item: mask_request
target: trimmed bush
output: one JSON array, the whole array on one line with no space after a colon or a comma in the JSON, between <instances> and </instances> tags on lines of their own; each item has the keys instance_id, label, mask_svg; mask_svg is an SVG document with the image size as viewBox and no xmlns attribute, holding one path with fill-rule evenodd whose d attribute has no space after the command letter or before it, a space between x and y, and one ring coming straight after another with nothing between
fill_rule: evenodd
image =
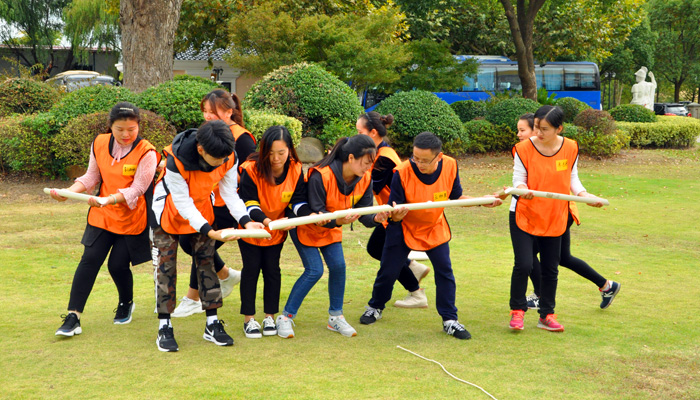
<instances>
[{"instance_id":1,"label":"trimmed bush","mask_svg":"<svg viewBox=\"0 0 700 400\"><path fill-rule=\"evenodd\" d=\"M669 148L684 148L693 146L700 134L700 121L694 118L671 116L658 116L657 122L651 123L643 123L621 122L617 124L618 128L626 132L630 137L630 145L636 147Z\"/></svg>"},{"instance_id":2,"label":"trimmed bush","mask_svg":"<svg viewBox=\"0 0 700 400\"><path fill-rule=\"evenodd\" d=\"M445 151L449 153L459 153L463 152L461 141L457 141L464 129L459 118L448 104L431 92L423 91L408 91L406 92L399 92L387 98L380 103L375 110L382 115L392 114L396 120L389 129L389 135L393 147L399 154L406 155L411 154L413 139L420 133L426 131L434 133L442 140Z\"/></svg>"},{"instance_id":3,"label":"trimmed bush","mask_svg":"<svg viewBox=\"0 0 700 400\"><path fill-rule=\"evenodd\" d=\"M345 121L337 119L333 119L325 125L323 131L317 138L322 141L325 147L329 149L333 147L339 138L353 136L357 134L357 130L355 124Z\"/></svg>"},{"instance_id":4,"label":"trimmed bush","mask_svg":"<svg viewBox=\"0 0 700 400\"><path fill-rule=\"evenodd\" d=\"M243 117L245 126L256 138L259 141L266 129L272 126L279 125L285 126L289 131L292 137L294 145L298 145L302 135L302 123L298 119L274 113L267 110L257 110L244 108L244 113Z\"/></svg>"},{"instance_id":5,"label":"trimmed bush","mask_svg":"<svg viewBox=\"0 0 700 400\"><path fill-rule=\"evenodd\" d=\"M172 81L186 81L197 82L211 86L213 90L219 88L225 88L210 79L207 79L199 76L195 76L186 74L181 75L175 75Z\"/></svg>"},{"instance_id":6,"label":"trimmed bush","mask_svg":"<svg viewBox=\"0 0 700 400\"><path fill-rule=\"evenodd\" d=\"M574 124L586 131L594 130L600 133L607 134L612 134L616 129L615 121L609 113L605 111L589 109L581 112L574 120Z\"/></svg>"},{"instance_id":7,"label":"trimmed bush","mask_svg":"<svg viewBox=\"0 0 700 400\"><path fill-rule=\"evenodd\" d=\"M498 128L504 126L511 130L512 133L517 132L517 124L519 117L526 113L533 113L541 106L536 102L530 99L518 98L513 98L500 101L489 108L484 118Z\"/></svg>"},{"instance_id":8,"label":"trimmed bush","mask_svg":"<svg viewBox=\"0 0 700 400\"><path fill-rule=\"evenodd\" d=\"M80 115L90 114L102 111L109 111L117 102L125 101L133 103L137 103L137 96L127 88L108 85L97 85L81 88L67 94L49 111L53 117L56 125L58 129L53 131L53 134L57 134L60 130L60 128L64 126L73 118Z\"/></svg>"},{"instance_id":9,"label":"trimmed bush","mask_svg":"<svg viewBox=\"0 0 700 400\"><path fill-rule=\"evenodd\" d=\"M487 121L483 120L472 120L464 124L466 136L468 137L468 151L478 153L510 150L517 141L517 137L513 132L508 129L497 129L494 125Z\"/></svg>"},{"instance_id":10,"label":"trimmed bush","mask_svg":"<svg viewBox=\"0 0 700 400\"><path fill-rule=\"evenodd\" d=\"M486 114L486 102L467 100L462 101L458 101L451 104L450 105L455 112L463 123L467 122L479 117L484 117Z\"/></svg>"},{"instance_id":11,"label":"trimmed bush","mask_svg":"<svg viewBox=\"0 0 700 400\"><path fill-rule=\"evenodd\" d=\"M330 123L333 119L354 123L358 117L363 111L356 93L346 84L332 74L316 64L299 63L289 66L284 66L268 74L261 80L254 84L246 94L244 101L244 110L248 107L255 109L268 109L280 114L296 118L302 122L304 136L316 136L322 133L326 124Z\"/></svg>"},{"instance_id":12,"label":"trimmed bush","mask_svg":"<svg viewBox=\"0 0 700 400\"><path fill-rule=\"evenodd\" d=\"M569 123L573 123L577 115L584 110L591 109L591 107L585 103L577 99L570 97L565 97L557 100L557 106L561 107L564 113L565 122Z\"/></svg>"},{"instance_id":13,"label":"trimmed bush","mask_svg":"<svg viewBox=\"0 0 700 400\"><path fill-rule=\"evenodd\" d=\"M0 163L6 166L12 171L46 176L53 176L58 171L53 156L50 137L35 129L35 121L36 115L24 114L17 114L0 120Z\"/></svg>"},{"instance_id":14,"label":"trimmed bush","mask_svg":"<svg viewBox=\"0 0 700 400\"><path fill-rule=\"evenodd\" d=\"M581 153L595 157L610 157L619 153L622 148L629 146L629 135L624 131L617 129L616 124L610 114L605 111L589 109L581 112L574 120L575 124L578 128L576 133L572 138L578 142Z\"/></svg>"},{"instance_id":15,"label":"trimmed bush","mask_svg":"<svg viewBox=\"0 0 700 400\"><path fill-rule=\"evenodd\" d=\"M178 132L183 131L189 128L196 128L205 122L199 106L202 99L215 88L209 84L191 80L175 80L162 83L157 86L148 88L141 93L137 101L137 105L144 109L152 111L162 116L176 128Z\"/></svg>"},{"instance_id":16,"label":"trimmed bush","mask_svg":"<svg viewBox=\"0 0 700 400\"><path fill-rule=\"evenodd\" d=\"M53 147L57 159L62 162L64 166L74 165L87 167L89 162L90 150L91 143L98 134L106 133L109 128L109 112L99 112L73 118L53 139ZM150 142L160 151L167 145L171 143L176 133L176 129L162 117L148 110L140 110L141 119L139 130L139 135Z\"/></svg>"},{"instance_id":17,"label":"trimmed bush","mask_svg":"<svg viewBox=\"0 0 700 400\"><path fill-rule=\"evenodd\" d=\"M616 122L657 122L656 114L652 111L641 105L623 104L611 109L609 112Z\"/></svg>"},{"instance_id":18,"label":"trimmed bush","mask_svg":"<svg viewBox=\"0 0 700 400\"><path fill-rule=\"evenodd\" d=\"M7 115L13 113L28 114L47 111L60 99L61 93L49 84L31 79L19 78L9 78L0 84L0 102L3 114Z\"/></svg>"}]
</instances>

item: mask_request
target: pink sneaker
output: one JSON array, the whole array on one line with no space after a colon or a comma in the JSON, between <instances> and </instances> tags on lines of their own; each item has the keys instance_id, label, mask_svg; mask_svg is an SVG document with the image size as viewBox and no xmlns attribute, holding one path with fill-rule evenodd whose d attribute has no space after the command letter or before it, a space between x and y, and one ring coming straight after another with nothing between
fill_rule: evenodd
<instances>
[{"instance_id":1,"label":"pink sneaker","mask_svg":"<svg viewBox=\"0 0 700 400\"><path fill-rule=\"evenodd\" d=\"M522 310L513 310L510 312L511 318L509 328L515 330L523 330L524 328L524 313L526 313Z\"/></svg>"},{"instance_id":2,"label":"pink sneaker","mask_svg":"<svg viewBox=\"0 0 700 400\"><path fill-rule=\"evenodd\" d=\"M564 332L564 326L557 322L556 318L557 318L556 314L548 314L545 319L539 318L539 321L537 327L543 329L554 332Z\"/></svg>"}]
</instances>

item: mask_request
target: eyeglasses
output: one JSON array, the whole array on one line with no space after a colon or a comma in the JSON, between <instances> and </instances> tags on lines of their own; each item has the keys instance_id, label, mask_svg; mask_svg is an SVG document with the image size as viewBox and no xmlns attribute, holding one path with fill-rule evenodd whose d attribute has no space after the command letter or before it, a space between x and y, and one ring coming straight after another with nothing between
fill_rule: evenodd
<instances>
[{"instance_id":1,"label":"eyeglasses","mask_svg":"<svg viewBox=\"0 0 700 400\"><path fill-rule=\"evenodd\" d=\"M409 159L417 165L429 165L434 161L437 159L440 154L439 152L434 158L427 162L422 160L417 160L413 154Z\"/></svg>"}]
</instances>

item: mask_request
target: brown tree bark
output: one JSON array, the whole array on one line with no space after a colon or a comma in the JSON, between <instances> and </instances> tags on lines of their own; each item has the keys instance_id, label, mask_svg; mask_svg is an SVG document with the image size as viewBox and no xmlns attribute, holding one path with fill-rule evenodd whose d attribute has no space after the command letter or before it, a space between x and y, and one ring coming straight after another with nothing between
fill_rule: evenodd
<instances>
[{"instance_id":1,"label":"brown tree bark","mask_svg":"<svg viewBox=\"0 0 700 400\"><path fill-rule=\"evenodd\" d=\"M537 101L537 91L535 70L532 43L534 21L537 14L546 0L531 0L527 3L526 0L517 0L517 14L510 0L499 0L504 8L516 50L516 57L518 64L518 73L521 81L523 97Z\"/></svg>"},{"instance_id":2,"label":"brown tree bark","mask_svg":"<svg viewBox=\"0 0 700 400\"><path fill-rule=\"evenodd\" d=\"M156 84L172 79L173 75L172 69L174 52L173 47L175 35L179 20L182 0L120 0L120 25L121 29L124 85L135 92L140 92Z\"/></svg>"}]
</instances>

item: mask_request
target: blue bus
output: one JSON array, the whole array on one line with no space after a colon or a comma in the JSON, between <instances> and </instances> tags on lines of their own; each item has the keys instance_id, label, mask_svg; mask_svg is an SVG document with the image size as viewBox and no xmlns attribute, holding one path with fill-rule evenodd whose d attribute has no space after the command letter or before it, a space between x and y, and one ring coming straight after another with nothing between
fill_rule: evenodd
<instances>
[{"instance_id":1,"label":"blue bus","mask_svg":"<svg viewBox=\"0 0 700 400\"><path fill-rule=\"evenodd\" d=\"M535 65L536 80L538 89L544 87L550 95L556 93L556 98L573 97L587 104L595 109L600 109L601 105L600 77L598 67L594 62L550 62ZM438 97L450 104L458 101L467 100L482 101L490 98L490 93L512 90L521 90L522 86L518 74L518 67L517 62L501 56L455 56L460 59L474 58L480 63L475 77L466 76L464 86L453 92L434 92ZM362 101L365 108L371 108L387 96L370 91L364 93Z\"/></svg>"}]
</instances>

